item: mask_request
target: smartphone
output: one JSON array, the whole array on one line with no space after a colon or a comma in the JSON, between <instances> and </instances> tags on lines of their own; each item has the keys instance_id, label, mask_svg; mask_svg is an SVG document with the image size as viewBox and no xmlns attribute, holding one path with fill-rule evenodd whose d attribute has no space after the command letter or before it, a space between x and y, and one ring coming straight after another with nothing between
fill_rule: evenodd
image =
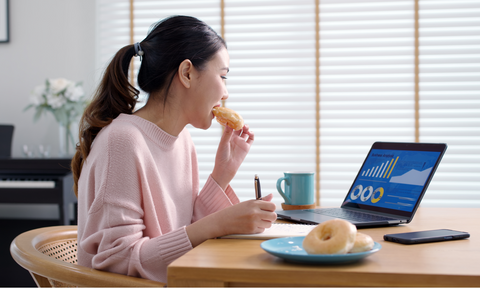
<instances>
[{"instance_id":1,"label":"smartphone","mask_svg":"<svg viewBox=\"0 0 480 288\"><path fill-rule=\"evenodd\" d=\"M384 235L384 240L404 244L412 244L433 242L453 240L462 239L470 237L470 234L466 232L458 231L447 229L435 229L437 230L432 230L412 232L403 233L389 234Z\"/></svg>"}]
</instances>

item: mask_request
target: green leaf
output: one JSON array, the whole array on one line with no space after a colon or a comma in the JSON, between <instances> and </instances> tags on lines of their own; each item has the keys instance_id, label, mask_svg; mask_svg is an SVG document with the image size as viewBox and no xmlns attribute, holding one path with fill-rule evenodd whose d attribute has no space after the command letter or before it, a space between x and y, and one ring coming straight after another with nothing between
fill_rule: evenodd
<instances>
[{"instance_id":1,"label":"green leaf","mask_svg":"<svg viewBox=\"0 0 480 288\"><path fill-rule=\"evenodd\" d=\"M36 110L36 112L34 116L34 122L37 122L41 116L43 114L44 110L42 106L38 106Z\"/></svg>"},{"instance_id":2,"label":"green leaf","mask_svg":"<svg viewBox=\"0 0 480 288\"><path fill-rule=\"evenodd\" d=\"M30 104L24 108L23 111L24 112L31 108L35 106L34 104Z\"/></svg>"}]
</instances>

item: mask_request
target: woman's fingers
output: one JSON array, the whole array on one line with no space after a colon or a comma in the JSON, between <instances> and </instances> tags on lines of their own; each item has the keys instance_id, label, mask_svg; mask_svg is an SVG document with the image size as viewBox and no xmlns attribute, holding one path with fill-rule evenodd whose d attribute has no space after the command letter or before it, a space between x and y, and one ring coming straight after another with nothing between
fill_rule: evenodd
<instances>
[{"instance_id":1,"label":"woman's fingers","mask_svg":"<svg viewBox=\"0 0 480 288\"><path fill-rule=\"evenodd\" d=\"M261 218L262 222L267 222L272 223L276 221L277 217L276 213L268 213L270 214L265 214L261 215Z\"/></svg>"},{"instance_id":2,"label":"woman's fingers","mask_svg":"<svg viewBox=\"0 0 480 288\"><path fill-rule=\"evenodd\" d=\"M260 211L256 212L258 213L258 219L265 221L273 222L277 220L277 215L274 211L276 210L276 206L274 203L267 201L263 200L259 200L261 201L256 201L255 205L256 204L260 210Z\"/></svg>"},{"instance_id":3,"label":"woman's fingers","mask_svg":"<svg viewBox=\"0 0 480 288\"><path fill-rule=\"evenodd\" d=\"M254 134L253 132L249 130L249 126L247 124L240 130L234 131L234 135L238 136L238 137L243 139L246 143L250 145L253 143L254 139Z\"/></svg>"},{"instance_id":4,"label":"woman's fingers","mask_svg":"<svg viewBox=\"0 0 480 288\"><path fill-rule=\"evenodd\" d=\"M271 193L261 198L261 200L266 201L271 201L273 198L273 194Z\"/></svg>"},{"instance_id":5,"label":"woman's fingers","mask_svg":"<svg viewBox=\"0 0 480 288\"><path fill-rule=\"evenodd\" d=\"M223 133L221 138L221 142L229 142L231 138L234 133L234 130L231 128L227 126L224 129L224 133Z\"/></svg>"},{"instance_id":6,"label":"woman's fingers","mask_svg":"<svg viewBox=\"0 0 480 288\"><path fill-rule=\"evenodd\" d=\"M254 139L254 135L253 131L250 130L248 125L245 125L243 129L243 133L241 137L249 144L251 145L253 143Z\"/></svg>"}]
</instances>

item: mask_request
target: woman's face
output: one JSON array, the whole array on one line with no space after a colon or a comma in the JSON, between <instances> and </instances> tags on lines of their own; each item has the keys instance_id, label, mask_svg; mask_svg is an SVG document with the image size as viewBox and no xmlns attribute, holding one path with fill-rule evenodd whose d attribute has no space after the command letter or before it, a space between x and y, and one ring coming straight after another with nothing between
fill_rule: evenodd
<instances>
[{"instance_id":1,"label":"woman's face","mask_svg":"<svg viewBox=\"0 0 480 288\"><path fill-rule=\"evenodd\" d=\"M214 117L212 110L215 106L221 106L221 100L224 100L228 98L228 92L226 86L226 76L229 70L229 56L226 48L221 48L215 55L206 65L197 78L192 88L193 95L190 99L193 105L188 105L192 108L189 114L189 123L193 125L194 127L202 129L207 129L211 126L212 120Z\"/></svg>"}]
</instances>

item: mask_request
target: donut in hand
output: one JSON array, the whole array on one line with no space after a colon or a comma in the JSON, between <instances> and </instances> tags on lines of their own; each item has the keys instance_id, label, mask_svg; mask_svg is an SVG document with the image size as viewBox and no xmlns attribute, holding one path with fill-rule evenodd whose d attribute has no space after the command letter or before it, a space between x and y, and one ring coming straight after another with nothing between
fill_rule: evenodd
<instances>
[{"instance_id":1,"label":"donut in hand","mask_svg":"<svg viewBox=\"0 0 480 288\"><path fill-rule=\"evenodd\" d=\"M224 126L228 126L234 130L240 130L242 129L244 125L244 121L243 119L238 113L231 109L224 107L214 107L212 111L216 118L219 123Z\"/></svg>"}]
</instances>

